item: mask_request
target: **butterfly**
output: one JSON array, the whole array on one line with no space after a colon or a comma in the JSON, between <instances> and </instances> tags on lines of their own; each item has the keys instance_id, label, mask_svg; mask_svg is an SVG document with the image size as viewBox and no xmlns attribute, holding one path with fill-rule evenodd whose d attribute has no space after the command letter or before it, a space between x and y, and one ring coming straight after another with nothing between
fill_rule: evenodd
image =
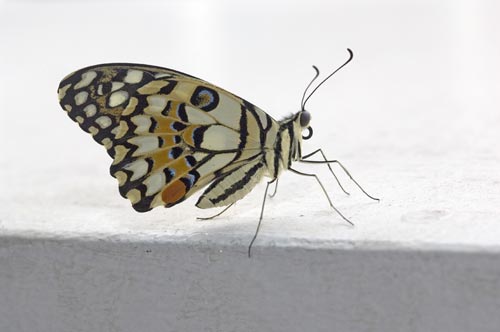
<instances>
[{"instance_id":1,"label":"butterfly","mask_svg":"<svg viewBox=\"0 0 500 332\"><path fill-rule=\"evenodd\" d=\"M350 56L348 60L319 84L306 99L306 92L320 73L315 66L316 75L304 92L300 111L279 121L275 120L261 109L236 95L198 78L175 70L142 64L118 63L102 64L84 68L70 74L61 81L58 91L60 105L75 122L105 148L113 161L110 167L110 174L118 180L120 195L129 200L136 211L145 212L159 206L171 207L180 203L202 188L206 188L195 205L199 208L229 207L244 197L265 177L269 178L265 192L266 198L269 185L276 181L283 171L288 170L300 175L315 177L328 199L330 206L349 222L333 205L325 189L316 175L304 173L292 168L292 162L326 163L335 177L329 164L338 163L359 188L369 196L352 177L344 166L335 160L327 160L321 148L307 155L302 155L302 141L310 138L313 132L310 125L311 115L305 108L305 104L318 87L353 58L353 52L348 49ZM257 230L249 248L249 254L262 220L264 208L264 198ZM316 161L307 159L319 152L324 160Z\"/></svg>"}]
</instances>

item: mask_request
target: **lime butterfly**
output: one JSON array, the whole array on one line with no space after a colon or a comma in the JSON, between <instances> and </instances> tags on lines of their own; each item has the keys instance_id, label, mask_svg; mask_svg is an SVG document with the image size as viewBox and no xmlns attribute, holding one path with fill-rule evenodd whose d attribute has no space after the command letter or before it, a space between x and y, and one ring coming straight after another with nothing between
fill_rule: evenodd
<instances>
[{"instance_id":1,"label":"lime butterfly","mask_svg":"<svg viewBox=\"0 0 500 332\"><path fill-rule=\"evenodd\" d=\"M292 168L292 162L326 163L335 177L329 163L337 163L366 195L373 199L356 182L342 164L335 160L327 160L321 148L307 155L302 155L302 142L312 136L310 124L311 115L305 108L305 104L318 87L352 59L352 51L348 49L350 56L346 62L326 78L305 98L308 89L320 73L315 66L316 75L304 92L300 111L278 122L258 107L227 91L190 75L166 68L139 64L120 63L102 64L83 68L65 77L59 85L58 93L61 106L80 127L106 148L113 161L110 168L110 174L118 180L120 194L131 201L133 209L143 213L158 206L171 207L183 201L202 188L207 187L196 203L198 208L229 207L249 193L265 176L269 178L265 193L266 198L269 185L277 180L282 171L289 170L300 175L315 177L328 199L330 205L344 219L349 222L333 205L326 191L316 175L300 172ZM316 161L306 159L319 152L324 160ZM264 200L258 226L262 220L265 202Z\"/></svg>"}]
</instances>

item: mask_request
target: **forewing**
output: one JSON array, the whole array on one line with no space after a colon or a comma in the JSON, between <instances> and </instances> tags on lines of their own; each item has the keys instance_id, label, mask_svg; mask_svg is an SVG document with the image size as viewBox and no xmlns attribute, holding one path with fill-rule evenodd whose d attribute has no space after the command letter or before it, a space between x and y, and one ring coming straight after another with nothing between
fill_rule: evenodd
<instances>
[{"instance_id":1,"label":"forewing","mask_svg":"<svg viewBox=\"0 0 500 332\"><path fill-rule=\"evenodd\" d=\"M266 133L276 128L276 122L266 113L237 96L195 77L165 68L134 64L105 64L82 69L67 76L60 84L58 92L61 106L82 129L90 133L97 142L105 146L110 156L114 159L110 170L112 176L117 178L121 195L129 199L137 211L144 212L161 205L169 207L182 201L220 175L247 162L262 158L266 139Z\"/></svg>"}]
</instances>

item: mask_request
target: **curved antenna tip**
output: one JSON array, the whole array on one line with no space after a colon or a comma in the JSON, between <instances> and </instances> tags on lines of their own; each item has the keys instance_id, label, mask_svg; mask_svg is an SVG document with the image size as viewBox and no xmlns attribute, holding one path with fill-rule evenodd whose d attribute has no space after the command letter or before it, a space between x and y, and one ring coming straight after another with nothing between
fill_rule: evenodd
<instances>
[{"instance_id":1,"label":"curved antenna tip","mask_svg":"<svg viewBox=\"0 0 500 332\"><path fill-rule=\"evenodd\" d=\"M349 48L347 48L348 53L349 51L350 56L349 61L353 58L353 51Z\"/></svg>"},{"instance_id":2,"label":"curved antenna tip","mask_svg":"<svg viewBox=\"0 0 500 332\"><path fill-rule=\"evenodd\" d=\"M353 58L353 53L351 49L347 48L348 53L349 51L349 57L346 62L345 62L339 67L319 83L307 97L308 98L305 97L308 89L319 74L319 71L316 66L313 65L313 67L316 71L316 75L312 81L309 84L304 92L301 104L301 109L303 110L305 109L305 105L310 98L320 86L324 83L333 75L350 62Z\"/></svg>"}]
</instances>

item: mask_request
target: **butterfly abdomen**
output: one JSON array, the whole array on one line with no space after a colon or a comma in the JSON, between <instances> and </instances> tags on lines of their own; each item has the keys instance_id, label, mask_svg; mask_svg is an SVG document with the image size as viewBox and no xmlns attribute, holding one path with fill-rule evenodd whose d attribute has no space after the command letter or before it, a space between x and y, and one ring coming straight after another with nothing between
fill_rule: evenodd
<instances>
[{"instance_id":1,"label":"butterfly abdomen","mask_svg":"<svg viewBox=\"0 0 500 332\"><path fill-rule=\"evenodd\" d=\"M199 199L196 206L200 208L209 208L228 205L237 201L245 196L259 183L263 176L265 171L264 163L262 160L256 159L253 161L245 164L221 176L211 183L210 185Z\"/></svg>"}]
</instances>

